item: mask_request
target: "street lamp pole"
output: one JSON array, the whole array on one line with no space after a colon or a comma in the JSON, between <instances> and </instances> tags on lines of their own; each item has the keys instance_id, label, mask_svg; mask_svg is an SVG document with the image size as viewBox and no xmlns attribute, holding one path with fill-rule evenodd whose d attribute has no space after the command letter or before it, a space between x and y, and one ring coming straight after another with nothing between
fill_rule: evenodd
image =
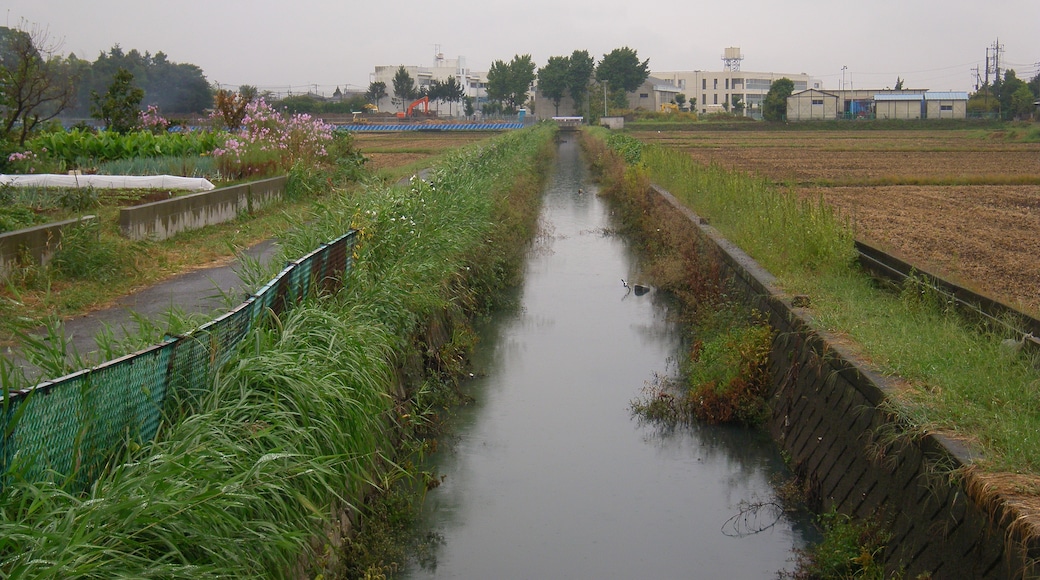
<instances>
[{"instance_id":1,"label":"street lamp pole","mask_svg":"<svg viewBox=\"0 0 1040 580\"><path fill-rule=\"evenodd\" d=\"M847 116L849 112L848 101L845 92L845 74L847 67L843 65L841 71L842 69L841 92L840 90L841 95L843 116Z\"/></svg>"}]
</instances>

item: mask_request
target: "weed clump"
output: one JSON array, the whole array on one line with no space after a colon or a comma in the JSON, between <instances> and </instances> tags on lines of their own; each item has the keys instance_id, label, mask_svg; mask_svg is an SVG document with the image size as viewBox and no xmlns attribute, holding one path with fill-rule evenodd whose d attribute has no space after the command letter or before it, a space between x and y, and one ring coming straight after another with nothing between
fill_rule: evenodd
<instances>
[{"instance_id":1,"label":"weed clump","mask_svg":"<svg viewBox=\"0 0 1040 580\"><path fill-rule=\"evenodd\" d=\"M641 142L623 134L612 133L605 140L586 139L584 144L590 163L604 183L603 191L618 207L624 232L640 244L647 271L657 287L677 298L691 327L697 330L682 369L684 378L682 384L666 381L651 388L644 399L633 403L633 410L646 417L678 421L699 420L714 424L722 423L759 424L766 414L765 395L768 386L767 361L774 333L760 318L743 310L725 296L717 261L705 256L699 241L700 235L692 221L665 203L651 190L648 173L642 164L645 152Z\"/></svg>"},{"instance_id":2,"label":"weed clump","mask_svg":"<svg viewBox=\"0 0 1040 580\"><path fill-rule=\"evenodd\" d=\"M693 416L711 424L735 422L746 425L756 425L762 422L766 410L765 397L769 383L767 364L774 331L769 326L758 321L750 323L730 325L705 341L695 341L690 351L686 398L686 405Z\"/></svg>"},{"instance_id":3,"label":"weed clump","mask_svg":"<svg viewBox=\"0 0 1040 580\"><path fill-rule=\"evenodd\" d=\"M880 580L886 577L882 557L886 545L891 538L878 521L871 519L856 519L833 511L820 515L819 524L824 534L823 541L809 548L797 551L795 571L782 573L780 577L790 580L806 580L835 578L865 580Z\"/></svg>"}]
</instances>

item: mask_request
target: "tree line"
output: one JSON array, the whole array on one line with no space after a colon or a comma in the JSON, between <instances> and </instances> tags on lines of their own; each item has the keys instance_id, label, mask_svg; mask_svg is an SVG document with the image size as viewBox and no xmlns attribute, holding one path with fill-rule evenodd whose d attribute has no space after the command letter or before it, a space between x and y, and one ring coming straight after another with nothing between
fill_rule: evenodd
<instances>
[{"instance_id":1,"label":"tree line","mask_svg":"<svg viewBox=\"0 0 1040 580\"><path fill-rule=\"evenodd\" d=\"M36 129L61 115L68 117L97 117L110 122L113 103L108 100L114 96L129 97L135 106L152 106L168 114L202 114L213 105L213 92L201 69L195 65L172 62L164 52L153 54L132 50L125 52L117 45L99 55L93 62L82 59L73 54L63 57L57 51L60 43L51 39L47 30L38 26L18 28L0 27L0 139L22 143Z\"/></svg>"},{"instance_id":2,"label":"tree line","mask_svg":"<svg viewBox=\"0 0 1040 580\"><path fill-rule=\"evenodd\" d=\"M487 102L482 104L481 111L486 114L515 114L527 104L529 93L537 80L539 90L552 102L558 115L560 104L565 97L571 97L577 110L587 109L589 95L595 81L605 90L607 103L620 109L627 105L626 93L634 91L649 77L649 58L640 62L636 50L623 46L608 53L597 63L587 50L574 50L570 56L551 56L545 66L537 68L530 54L516 55L509 61L495 60L488 71L486 88ZM403 109L416 99L428 97L430 102L461 103L467 116L474 114L474 103L465 94L465 89L454 76L442 81L434 79L429 85L418 86L406 68L401 64L392 80L392 93L388 93L386 84L380 81L372 82L365 96L377 107L383 98L390 97L394 106Z\"/></svg>"}]
</instances>

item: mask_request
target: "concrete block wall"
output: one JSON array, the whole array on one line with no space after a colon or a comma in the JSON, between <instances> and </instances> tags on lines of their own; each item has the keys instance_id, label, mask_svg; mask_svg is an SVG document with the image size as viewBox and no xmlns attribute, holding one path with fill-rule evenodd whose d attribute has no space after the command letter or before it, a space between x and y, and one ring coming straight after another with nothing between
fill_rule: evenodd
<instances>
[{"instance_id":1,"label":"concrete block wall","mask_svg":"<svg viewBox=\"0 0 1040 580\"><path fill-rule=\"evenodd\" d=\"M812 328L809 310L792 306L791 299L777 288L774 277L665 191L655 187L661 199L697 223L704 251L718 263L733 292L766 316L777 333L770 356L771 389L769 431L790 459L793 470L804 479L817 497L821 508L861 517L876 515L888 524L892 536L884 557L888 572L903 572L907 578L1036 578L1035 559L1040 552L1040 543L1014 522L1019 519L1012 508L973 496L971 456L967 448L949 437L911 430L887 410L887 394L895 385L872 371L834 337Z\"/></svg>"},{"instance_id":2,"label":"concrete block wall","mask_svg":"<svg viewBox=\"0 0 1040 580\"><path fill-rule=\"evenodd\" d=\"M121 231L127 237L134 240L164 240L176 234L235 219L242 212L250 213L258 210L284 196L287 177L284 176L188 195L131 207L121 208L119 219Z\"/></svg>"},{"instance_id":3,"label":"concrete block wall","mask_svg":"<svg viewBox=\"0 0 1040 580\"><path fill-rule=\"evenodd\" d=\"M62 221L4 233L0 234L0 278L5 277L14 268L29 260L36 264L45 265L60 247L63 229L97 219L92 214L79 218Z\"/></svg>"}]
</instances>

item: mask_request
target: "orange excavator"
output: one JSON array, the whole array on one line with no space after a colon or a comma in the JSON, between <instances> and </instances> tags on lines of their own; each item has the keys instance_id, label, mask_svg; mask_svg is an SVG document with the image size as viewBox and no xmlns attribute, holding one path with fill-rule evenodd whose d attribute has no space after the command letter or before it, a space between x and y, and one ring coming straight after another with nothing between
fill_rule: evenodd
<instances>
[{"instance_id":1,"label":"orange excavator","mask_svg":"<svg viewBox=\"0 0 1040 580\"><path fill-rule=\"evenodd\" d=\"M417 106L422 105L424 113L429 114L429 99L427 96L423 96L410 104L405 112L398 112L396 117L401 118L410 117L413 115L413 111Z\"/></svg>"}]
</instances>

